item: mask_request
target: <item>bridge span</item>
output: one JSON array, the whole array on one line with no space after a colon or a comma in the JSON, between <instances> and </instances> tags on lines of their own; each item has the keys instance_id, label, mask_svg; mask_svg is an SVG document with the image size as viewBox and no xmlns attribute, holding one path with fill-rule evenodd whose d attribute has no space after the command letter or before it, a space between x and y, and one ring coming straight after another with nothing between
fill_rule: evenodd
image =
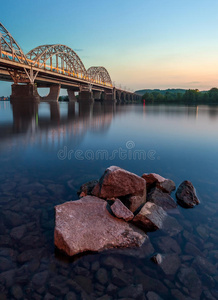
<instances>
[{"instance_id":1,"label":"bridge span","mask_svg":"<svg viewBox=\"0 0 218 300\"><path fill-rule=\"evenodd\" d=\"M68 96L70 101L76 101L75 93L79 94L79 101L92 101L94 100L105 101L130 102L141 99L141 96L123 89L113 86L110 75L104 67L100 66L93 66L87 69L75 51L67 46L59 44L38 46L25 54L7 29L0 22L0 80L10 81L13 82L12 87L11 101L31 101L35 102L46 101L58 101L60 88L67 88ZM49 87L51 92L45 97L40 97L38 93L38 88Z\"/></svg>"}]
</instances>

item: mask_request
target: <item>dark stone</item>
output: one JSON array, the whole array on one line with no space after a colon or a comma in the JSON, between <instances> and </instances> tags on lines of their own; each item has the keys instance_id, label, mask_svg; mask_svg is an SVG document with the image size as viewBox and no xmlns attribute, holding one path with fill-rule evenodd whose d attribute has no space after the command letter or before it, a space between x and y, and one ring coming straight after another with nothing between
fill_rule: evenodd
<instances>
[{"instance_id":1,"label":"dark stone","mask_svg":"<svg viewBox=\"0 0 218 300\"><path fill-rule=\"evenodd\" d=\"M113 298L108 295L104 295L100 297L95 300L113 300Z\"/></svg>"},{"instance_id":2,"label":"dark stone","mask_svg":"<svg viewBox=\"0 0 218 300\"><path fill-rule=\"evenodd\" d=\"M153 241L154 244L158 247L161 252L166 253L172 252L180 254L181 253L181 249L179 245L176 240L168 236L160 236L162 237L155 238Z\"/></svg>"},{"instance_id":3,"label":"dark stone","mask_svg":"<svg viewBox=\"0 0 218 300\"><path fill-rule=\"evenodd\" d=\"M136 279L137 277L137 281L142 283L144 292L147 291L147 292L151 291L159 293L162 295L168 295L168 290L166 286L159 280L153 277L154 276L156 276L156 274L157 273L153 272L155 274L151 276L148 274L147 268L143 273L137 268L135 268L135 273L134 275ZM150 268L149 267L149 271L152 271Z\"/></svg>"},{"instance_id":4,"label":"dark stone","mask_svg":"<svg viewBox=\"0 0 218 300\"><path fill-rule=\"evenodd\" d=\"M157 294L154 292L151 291L147 293L146 296L148 300L163 300L163 298L162 298Z\"/></svg>"},{"instance_id":5,"label":"dark stone","mask_svg":"<svg viewBox=\"0 0 218 300\"><path fill-rule=\"evenodd\" d=\"M106 257L102 259L102 264L107 267L111 268L115 268L121 270L122 270L124 266L122 261L120 259L113 256L109 256L107 255Z\"/></svg>"},{"instance_id":6,"label":"dark stone","mask_svg":"<svg viewBox=\"0 0 218 300\"><path fill-rule=\"evenodd\" d=\"M55 296L51 295L50 293L46 293L45 298L44 296L44 300L55 300L56 299ZM73 298L73 300L74 300L74 299Z\"/></svg>"},{"instance_id":7,"label":"dark stone","mask_svg":"<svg viewBox=\"0 0 218 300\"><path fill-rule=\"evenodd\" d=\"M201 251L200 251L198 247L193 244L189 242L187 243L186 243L185 247L185 251L186 253L191 255L194 256L198 255L201 256L203 255Z\"/></svg>"},{"instance_id":8,"label":"dark stone","mask_svg":"<svg viewBox=\"0 0 218 300\"><path fill-rule=\"evenodd\" d=\"M194 300L193 298L189 297L186 295L182 294L182 292L176 289L172 289L171 292L171 293L174 298L174 299L179 300Z\"/></svg>"},{"instance_id":9,"label":"dark stone","mask_svg":"<svg viewBox=\"0 0 218 300\"><path fill-rule=\"evenodd\" d=\"M26 231L26 227L25 225L21 225L21 226L16 227L12 229L10 234L12 238L16 240L20 240L23 236Z\"/></svg>"},{"instance_id":10,"label":"dark stone","mask_svg":"<svg viewBox=\"0 0 218 300\"><path fill-rule=\"evenodd\" d=\"M217 267L208 261L208 260L201 256L197 256L194 260L192 266L196 269L201 273L205 273L211 275L215 275L217 272Z\"/></svg>"},{"instance_id":11,"label":"dark stone","mask_svg":"<svg viewBox=\"0 0 218 300\"><path fill-rule=\"evenodd\" d=\"M153 188L149 194L148 193L147 201L154 203L159 206L163 208L165 210L173 209L177 207L177 205L172 197L167 193L165 193L161 190L157 188Z\"/></svg>"},{"instance_id":12,"label":"dark stone","mask_svg":"<svg viewBox=\"0 0 218 300\"><path fill-rule=\"evenodd\" d=\"M77 276L74 278L75 280L81 287L86 293L91 294L93 292L93 288L92 281L90 278L82 276Z\"/></svg>"},{"instance_id":13,"label":"dark stone","mask_svg":"<svg viewBox=\"0 0 218 300\"><path fill-rule=\"evenodd\" d=\"M24 220L23 219L18 213L12 212L8 210L4 210L6 211L3 211L3 213L5 217L5 223L8 227L12 228L13 227L19 226L19 225L23 224Z\"/></svg>"},{"instance_id":14,"label":"dark stone","mask_svg":"<svg viewBox=\"0 0 218 300\"><path fill-rule=\"evenodd\" d=\"M175 274L179 268L181 263L178 255L176 254L168 254L160 255L162 254L158 254L154 256L153 255L152 260L156 263L157 263L166 275L175 275Z\"/></svg>"},{"instance_id":15,"label":"dark stone","mask_svg":"<svg viewBox=\"0 0 218 300\"><path fill-rule=\"evenodd\" d=\"M166 233L170 236L175 236L180 233L183 229L183 228L174 217L167 215L168 216L164 219L163 224L161 230Z\"/></svg>"},{"instance_id":16,"label":"dark stone","mask_svg":"<svg viewBox=\"0 0 218 300\"><path fill-rule=\"evenodd\" d=\"M68 294L66 295L64 300L77 300L78 299L75 293L70 291L71 292L66 293Z\"/></svg>"},{"instance_id":17,"label":"dark stone","mask_svg":"<svg viewBox=\"0 0 218 300\"><path fill-rule=\"evenodd\" d=\"M154 252L154 248L151 243L150 240L151 239L146 239L145 241L140 248L123 249L122 254L123 255L135 257L139 258L143 258L150 257ZM121 254L121 251L120 252Z\"/></svg>"},{"instance_id":18,"label":"dark stone","mask_svg":"<svg viewBox=\"0 0 218 300\"><path fill-rule=\"evenodd\" d=\"M111 282L115 285L121 287L123 287L129 285L131 283L132 279L130 275L122 271L118 271L118 270L114 268L113 270L112 268L111 278Z\"/></svg>"},{"instance_id":19,"label":"dark stone","mask_svg":"<svg viewBox=\"0 0 218 300\"><path fill-rule=\"evenodd\" d=\"M138 299L141 295L142 297L143 292L143 288L142 284L137 284L139 285L130 285L122 289L118 292L118 296L121 298L126 298L124 299L134 297L134 299Z\"/></svg>"},{"instance_id":20,"label":"dark stone","mask_svg":"<svg viewBox=\"0 0 218 300\"><path fill-rule=\"evenodd\" d=\"M200 225L198 226L197 226L196 230L200 237L205 240L209 237L209 231L205 226L201 225Z\"/></svg>"},{"instance_id":21,"label":"dark stone","mask_svg":"<svg viewBox=\"0 0 218 300\"><path fill-rule=\"evenodd\" d=\"M179 270L178 277L180 281L188 290L188 293L189 291L191 297L194 298L198 299L200 296L202 292L202 289L201 282L195 269L187 267L183 267Z\"/></svg>"},{"instance_id":22,"label":"dark stone","mask_svg":"<svg viewBox=\"0 0 218 300\"><path fill-rule=\"evenodd\" d=\"M109 295L114 295L117 291L119 288L115 285L111 283L110 283L107 288L106 291Z\"/></svg>"},{"instance_id":23,"label":"dark stone","mask_svg":"<svg viewBox=\"0 0 218 300\"><path fill-rule=\"evenodd\" d=\"M33 276L32 281L33 285L38 287L43 286L44 286L47 280L49 275L48 271L44 271L39 273L38 273Z\"/></svg>"},{"instance_id":24,"label":"dark stone","mask_svg":"<svg viewBox=\"0 0 218 300\"><path fill-rule=\"evenodd\" d=\"M18 299L23 299L23 293L22 289L20 285L14 285L11 289L11 294L15 297L13 298L20 300Z\"/></svg>"},{"instance_id":25,"label":"dark stone","mask_svg":"<svg viewBox=\"0 0 218 300\"><path fill-rule=\"evenodd\" d=\"M74 273L78 275L87 276L91 275L90 274L89 270L88 270L85 268L78 266L77 265L74 269Z\"/></svg>"},{"instance_id":26,"label":"dark stone","mask_svg":"<svg viewBox=\"0 0 218 300\"><path fill-rule=\"evenodd\" d=\"M202 299L207 300L216 300L218 299L214 297L209 290L205 290L203 293L204 298Z\"/></svg>"},{"instance_id":27,"label":"dark stone","mask_svg":"<svg viewBox=\"0 0 218 300\"><path fill-rule=\"evenodd\" d=\"M105 290L105 288L102 284L98 283L96 283L95 286L95 290L97 290L99 292L98 295L102 295L104 290Z\"/></svg>"},{"instance_id":28,"label":"dark stone","mask_svg":"<svg viewBox=\"0 0 218 300\"><path fill-rule=\"evenodd\" d=\"M66 295L69 291L69 287L67 285L67 277L60 275L58 275L54 277L53 278L48 280L48 288L51 294L55 295L55 296L60 298L60 296Z\"/></svg>"},{"instance_id":29,"label":"dark stone","mask_svg":"<svg viewBox=\"0 0 218 300\"><path fill-rule=\"evenodd\" d=\"M0 257L0 271L3 272L1 271L6 271L12 268L12 266L13 266L11 261L3 257Z\"/></svg>"},{"instance_id":30,"label":"dark stone","mask_svg":"<svg viewBox=\"0 0 218 300\"><path fill-rule=\"evenodd\" d=\"M79 197L83 197L89 195L91 195L91 193L94 187L98 184L98 180L94 180L90 181L86 183L85 183L82 185L77 193Z\"/></svg>"},{"instance_id":31,"label":"dark stone","mask_svg":"<svg viewBox=\"0 0 218 300\"><path fill-rule=\"evenodd\" d=\"M31 250L27 250L18 255L17 259L19 263L24 263L33 259L36 258L40 259L43 251L43 249L33 249Z\"/></svg>"},{"instance_id":32,"label":"dark stone","mask_svg":"<svg viewBox=\"0 0 218 300\"><path fill-rule=\"evenodd\" d=\"M136 215L132 221L135 225L140 227L141 228L146 231L154 231L163 227L163 223L167 216L167 215L163 209L155 204L150 202L147 202L142 208L138 214Z\"/></svg>"},{"instance_id":33,"label":"dark stone","mask_svg":"<svg viewBox=\"0 0 218 300\"><path fill-rule=\"evenodd\" d=\"M91 270L93 271L97 271L100 267L100 263L97 261L96 261L92 263Z\"/></svg>"},{"instance_id":34,"label":"dark stone","mask_svg":"<svg viewBox=\"0 0 218 300\"><path fill-rule=\"evenodd\" d=\"M176 192L176 195L178 203L179 204L184 207L187 208L191 208L200 203L199 199L197 197L195 189L193 185L190 181L185 181L181 183Z\"/></svg>"},{"instance_id":35,"label":"dark stone","mask_svg":"<svg viewBox=\"0 0 218 300\"><path fill-rule=\"evenodd\" d=\"M96 272L96 279L103 285L105 285L107 283L108 279L107 271L105 269L101 268Z\"/></svg>"}]
</instances>

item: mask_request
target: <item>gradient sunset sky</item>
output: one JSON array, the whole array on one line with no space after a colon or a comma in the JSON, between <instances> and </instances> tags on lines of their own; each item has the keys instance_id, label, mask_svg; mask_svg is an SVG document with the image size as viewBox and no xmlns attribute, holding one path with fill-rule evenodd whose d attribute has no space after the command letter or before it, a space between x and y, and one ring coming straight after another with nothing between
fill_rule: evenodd
<instances>
[{"instance_id":1,"label":"gradient sunset sky","mask_svg":"<svg viewBox=\"0 0 218 300\"><path fill-rule=\"evenodd\" d=\"M12 0L0 5L0 20L13 36L25 53L39 45L60 43L71 47L81 58L86 68L93 66L104 66L109 72L116 85L121 84L134 90L149 88L197 88L201 90L207 90L213 87L218 87L218 0L92 0L39 0L35 1L29 0ZM10 95L10 84L0 82L0 95Z\"/></svg>"}]
</instances>

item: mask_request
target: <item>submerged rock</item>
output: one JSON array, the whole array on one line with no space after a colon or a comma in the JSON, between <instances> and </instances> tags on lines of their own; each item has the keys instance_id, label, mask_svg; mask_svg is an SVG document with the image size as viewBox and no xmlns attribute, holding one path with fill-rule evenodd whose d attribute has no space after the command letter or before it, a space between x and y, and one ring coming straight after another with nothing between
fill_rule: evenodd
<instances>
[{"instance_id":1,"label":"submerged rock","mask_svg":"<svg viewBox=\"0 0 218 300\"><path fill-rule=\"evenodd\" d=\"M161 190L157 188L155 188L148 194L147 201L148 201L160 206L165 210L176 208L177 206L176 202L173 199L168 193L165 193Z\"/></svg>"},{"instance_id":2,"label":"submerged rock","mask_svg":"<svg viewBox=\"0 0 218 300\"><path fill-rule=\"evenodd\" d=\"M125 221L129 221L133 219L134 215L119 199L116 199L112 205L111 204L111 209L115 216L118 218L124 219Z\"/></svg>"},{"instance_id":3,"label":"submerged rock","mask_svg":"<svg viewBox=\"0 0 218 300\"><path fill-rule=\"evenodd\" d=\"M163 227L163 223L167 216L166 212L159 206L153 203L149 202L147 202L142 208L138 214L136 215L132 221L138 226L145 230L146 231L154 231Z\"/></svg>"},{"instance_id":4,"label":"submerged rock","mask_svg":"<svg viewBox=\"0 0 218 300\"><path fill-rule=\"evenodd\" d=\"M195 269L188 267L184 267L186 266L182 267L181 268L178 273L178 278L182 285L187 288L190 295L192 297L195 299L200 299L200 296L202 292L202 287L200 279Z\"/></svg>"},{"instance_id":5,"label":"submerged rock","mask_svg":"<svg viewBox=\"0 0 218 300\"><path fill-rule=\"evenodd\" d=\"M163 191L163 192L170 193L176 188L175 184L172 180L168 179L165 178L157 174L153 173L147 174L146 173L142 175L142 179L143 177L146 181L147 190L149 190L153 188L154 187L156 187Z\"/></svg>"},{"instance_id":6,"label":"submerged rock","mask_svg":"<svg viewBox=\"0 0 218 300\"><path fill-rule=\"evenodd\" d=\"M147 237L143 231L128 223L111 215L106 208L107 202L96 197L91 196L87 196L79 200L67 202L55 207L56 214L54 238L56 247L63 251L70 256L87 251L100 251L105 249L121 247L134 247L141 246Z\"/></svg>"},{"instance_id":7,"label":"submerged rock","mask_svg":"<svg viewBox=\"0 0 218 300\"><path fill-rule=\"evenodd\" d=\"M158 254L153 256L151 259L153 261L160 266L160 267L166 275L174 275L177 271L179 268L181 263L178 255L174 253L175 254L164 254L162 255L158 253Z\"/></svg>"},{"instance_id":8,"label":"submerged rock","mask_svg":"<svg viewBox=\"0 0 218 300\"><path fill-rule=\"evenodd\" d=\"M142 178L133 173L129 172L125 170L115 166L110 166L112 167L107 168L103 175L99 181L99 182L95 187L92 192L94 196L106 199L115 198L128 195L137 195L144 192L145 187L146 185L146 181Z\"/></svg>"},{"instance_id":9,"label":"submerged rock","mask_svg":"<svg viewBox=\"0 0 218 300\"><path fill-rule=\"evenodd\" d=\"M197 197L195 189L193 185L190 181L185 181L181 183L176 192L176 195L178 203L179 204L184 207L189 208L191 208L200 203L199 199Z\"/></svg>"}]
</instances>

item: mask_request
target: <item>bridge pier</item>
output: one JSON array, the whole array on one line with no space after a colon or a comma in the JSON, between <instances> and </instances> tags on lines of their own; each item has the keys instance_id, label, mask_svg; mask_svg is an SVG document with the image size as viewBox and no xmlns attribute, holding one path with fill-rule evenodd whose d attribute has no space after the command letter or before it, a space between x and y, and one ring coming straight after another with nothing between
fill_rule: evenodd
<instances>
[{"instance_id":1,"label":"bridge pier","mask_svg":"<svg viewBox=\"0 0 218 300\"><path fill-rule=\"evenodd\" d=\"M80 90L79 97L79 102L90 102L90 103L94 102L94 100L92 96L92 92L85 90L81 91Z\"/></svg>"},{"instance_id":2,"label":"bridge pier","mask_svg":"<svg viewBox=\"0 0 218 300\"><path fill-rule=\"evenodd\" d=\"M17 101L22 102L32 102L39 103L40 101L40 97L37 91L37 87L33 84L13 84L12 87L12 93L10 97L12 103Z\"/></svg>"},{"instance_id":3,"label":"bridge pier","mask_svg":"<svg viewBox=\"0 0 218 300\"><path fill-rule=\"evenodd\" d=\"M68 96L69 100L69 102L72 101L77 101L77 99L75 95L75 92L73 90L69 89L67 89Z\"/></svg>"},{"instance_id":4,"label":"bridge pier","mask_svg":"<svg viewBox=\"0 0 218 300\"><path fill-rule=\"evenodd\" d=\"M112 90L111 92L103 92L102 95L102 100L105 102L115 102L116 100L114 98Z\"/></svg>"},{"instance_id":5,"label":"bridge pier","mask_svg":"<svg viewBox=\"0 0 218 300\"><path fill-rule=\"evenodd\" d=\"M102 92L100 91L93 91L93 96L94 100L99 101L101 101Z\"/></svg>"},{"instance_id":6,"label":"bridge pier","mask_svg":"<svg viewBox=\"0 0 218 300\"><path fill-rule=\"evenodd\" d=\"M57 84L50 86L50 91L48 95L43 97L40 97L40 99L43 103L43 101L47 102L52 101L58 101L61 85L60 84Z\"/></svg>"}]
</instances>

